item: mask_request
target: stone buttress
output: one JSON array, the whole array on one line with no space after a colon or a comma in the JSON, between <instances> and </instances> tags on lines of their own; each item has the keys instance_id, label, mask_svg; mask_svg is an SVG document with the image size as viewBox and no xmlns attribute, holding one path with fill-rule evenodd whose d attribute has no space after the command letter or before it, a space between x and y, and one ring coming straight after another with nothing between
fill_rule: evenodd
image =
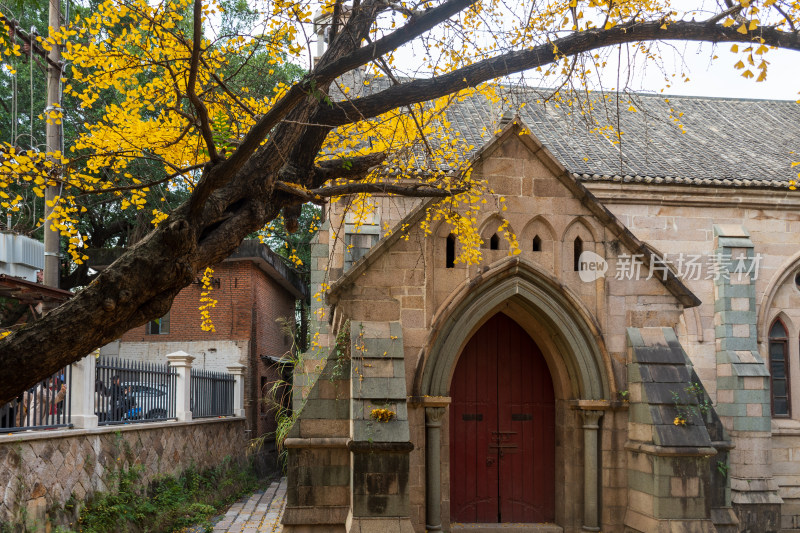
<instances>
[{"instance_id":1,"label":"stone buttress","mask_svg":"<svg viewBox=\"0 0 800 533\"><path fill-rule=\"evenodd\" d=\"M669 531L716 531L711 519L711 476L708 465L716 454L703 419L707 407L701 407L705 394L701 384L692 382L690 363L672 328L628 328L628 376L630 400L627 449L628 479L628 507L625 518L626 531L654 532Z\"/></svg>"},{"instance_id":2,"label":"stone buttress","mask_svg":"<svg viewBox=\"0 0 800 533\"><path fill-rule=\"evenodd\" d=\"M337 340L331 332L322 298L318 295L312 298L310 323L313 337L311 349L303 354L294 372L293 397L294 423L284 443L287 454L287 503L283 518L284 532L344 532L346 519L350 510L350 454L347 445L350 440L350 365L347 335ZM322 227L311 249L312 262L311 285L319 291L324 280L328 254L327 235L330 227L327 222Z\"/></svg>"},{"instance_id":3,"label":"stone buttress","mask_svg":"<svg viewBox=\"0 0 800 533\"><path fill-rule=\"evenodd\" d=\"M347 533L383 532L388 533L414 533L410 518L409 493L409 454L413 448L410 438L408 419L404 355L401 324L397 322L354 322L350 323L351 355L351 440L348 444L352 462L351 485L352 506L347 521Z\"/></svg>"},{"instance_id":4,"label":"stone buttress","mask_svg":"<svg viewBox=\"0 0 800 533\"><path fill-rule=\"evenodd\" d=\"M717 363L717 411L734 444L730 454L730 483L732 504L744 531L770 532L779 530L782 498L778 495L778 487L771 474L771 413L769 372L758 351L755 277L757 272L754 254L754 246L746 229L736 225L715 225L716 257L720 270L714 284L716 353Z\"/></svg>"}]
</instances>

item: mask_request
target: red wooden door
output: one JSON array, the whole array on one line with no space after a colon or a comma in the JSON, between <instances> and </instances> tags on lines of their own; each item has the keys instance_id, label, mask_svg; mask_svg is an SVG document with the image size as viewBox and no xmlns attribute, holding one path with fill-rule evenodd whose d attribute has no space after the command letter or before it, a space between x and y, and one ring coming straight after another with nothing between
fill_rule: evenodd
<instances>
[{"instance_id":1,"label":"red wooden door","mask_svg":"<svg viewBox=\"0 0 800 533\"><path fill-rule=\"evenodd\" d=\"M506 315L498 314L493 317L472 336L459 359L451 385L450 462L451 484L451 521L479 523L510 522L541 522L554 520L555 455L554 450L555 416L553 388L549 370L537 346L524 330Z\"/></svg>"}]
</instances>

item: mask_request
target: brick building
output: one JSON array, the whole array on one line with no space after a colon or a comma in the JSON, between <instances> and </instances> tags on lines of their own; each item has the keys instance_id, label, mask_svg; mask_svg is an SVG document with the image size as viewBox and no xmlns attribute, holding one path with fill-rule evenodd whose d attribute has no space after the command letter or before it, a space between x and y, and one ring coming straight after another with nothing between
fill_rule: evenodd
<instances>
[{"instance_id":1,"label":"brick building","mask_svg":"<svg viewBox=\"0 0 800 533\"><path fill-rule=\"evenodd\" d=\"M294 402L301 415L286 443L290 455L284 532L505 531L510 522L514 531L580 532L733 531L763 532L800 531L800 244L800 192L790 189L792 153L799 152L800 107L790 102L636 95L638 113L612 113L624 135L621 145L604 135L602 112L596 128L587 127L578 110L563 104L536 105L537 92L517 88L511 100L529 105L505 112L478 96L455 103L447 118L473 146L473 175L483 177L496 194L504 196L507 210L484 208L476 220L483 242L481 264L467 266L454 261L460 245L443 222L428 233L420 226L432 201L376 197L371 231L351 228L343 202L334 203L312 249L312 293L323 289L327 298L315 304L317 349L304 354L304 368L296 370ZM520 243L520 254L510 254L500 219L504 216ZM384 423L377 408L391 411L393 419ZM598 94L594 109L614 104L609 104ZM669 117L680 115L685 134Z\"/></svg>"},{"instance_id":2,"label":"brick building","mask_svg":"<svg viewBox=\"0 0 800 533\"><path fill-rule=\"evenodd\" d=\"M279 318L294 323L296 300L307 300L307 288L296 273L287 267L280 258L265 245L256 240L247 240L227 259L214 267L211 296L218 302L210 312L215 331L202 331L199 308L202 288L199 280L182 290L175 299L168 314L143 326L130 330L117 341L100 350L103 355L155 362L165 362L167 354L181 350L195 357L193 368L224 372L229 364L245 365L245 408L252 437L275 430L274 415L262 399L275 381L280 378L281 366L278 362L293 348L293 341L282 329Z\"/></svg>"}]
</instances>

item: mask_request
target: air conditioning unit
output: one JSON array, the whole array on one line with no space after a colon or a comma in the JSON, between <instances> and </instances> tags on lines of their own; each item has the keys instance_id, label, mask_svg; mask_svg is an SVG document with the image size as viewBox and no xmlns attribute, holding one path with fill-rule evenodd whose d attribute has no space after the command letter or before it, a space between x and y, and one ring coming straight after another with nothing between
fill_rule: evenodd
<instances>
[{"instance_id":1,"label":"air conditioning unit","mask_svg":"<svg viewBox=\"0 0 800 533\"><path fill-rule=\"evenodd\" d=\"M34 239L3 230L0 234L0 273L22 278L28 281L37 282L36 273L44 268L44 244Z\"/></svg>"}]
</instances>

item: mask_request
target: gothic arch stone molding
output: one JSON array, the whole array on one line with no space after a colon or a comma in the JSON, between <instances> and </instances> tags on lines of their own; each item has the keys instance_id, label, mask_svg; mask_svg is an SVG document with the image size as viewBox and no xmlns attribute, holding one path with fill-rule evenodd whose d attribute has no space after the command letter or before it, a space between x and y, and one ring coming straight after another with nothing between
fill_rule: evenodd
<instances>
[{"instance_id":1,"label":"gothic arch stone molding","mask_svg":"<svg viewBox=\"0 0 800 533\"><path fill-rule=\"evenodd\" d=\"M509 243L504 234L507 232L513 235L518 235L509 222L507 224L506 229L498 234L498 230L505 223L502 217L496 213L492 213L482 223L479 231L482 241L482 248L489 248L489 241L493 234L497 234L499 238L499 248L497 249L505 250L509 249Z\"/></svg>"},{"instance_id":2,"label":"gothic arch stone molding","mask_svg":"<svg viewBox=\"0 0 800 533\"><path fill-rule=\"evenodd\" d=\"M771 318L773 301L779 289L800 270L800 251L791 257L784 265L770 280L764 291L764 295L759 306L757 322L757 332L759 345L768 338L768 331L772 321Z\"/></svg>"},{"instance_id":3,"label":"gothic arch stone molding","mask_svg":"<svg viewBox=\"0 0 800 533\"><path fill-rule=\"evenodd\" d=\"M525 241L526 243L532 239L535 235L539 235L544 241L555 241L557 234L556 230L547 218L541 215L537 215L527 222L519 236L520 239Z\"/></svg>"},{"instance_id":4,"label":"gothic arch stone molding","mask_svg":"<svg viewBox=\"0 0 800 533\"><path fill-rule=\"evenodd\" d=\"M413 390L418 402L425 407L426 421L426 531L443 531L440 502L442 485L439 469L429 467L441 463L441 418L449 401L450 383L461 352L474 331L497 311L503 311L527 330L540 330L534 335L550 368L557 400L579 407L585 418L584 410L603 404L616 389L610 363L597 322L576 295L543 269L517 256L499 260L455 290L434 315L431 333L418 363ZM576 425L575 414L569 415L575 428L581 428L584 438L583 451L571 450L569 457L563 447L556 446L556 476L564 481L556 496L556 519L567 517L567 494L584 488L583 519L584 530L599 530L599 495L597 489L598 421L603 411L593 411L580 427ZM566 476L558 465L575 464L579 459L577 453L583 453L582 484L573 476Z\"/></svg>"},{"instance_id":5,"label":"gothic arch stone molding","mask_svg":"<svg viewBox=\"0 0 800 533\"><path fill-rule=\"evenodd\" d=\"M575 236L581 235L588 240L595 242L599 242L598 231L587 217L577 216L567 225L562 234L561 240L565 241L569 240Z\"/></svg>"},{"instance_id":6,"label":"gothic arch stone molding","mask_svg":"<svg viewBox=\"0 0 800 533\"><path fill-rule=\"evenodd\" d=\"M573 399L594 400L609 399L615 388L609 360L598 325L589 311L572 292L549 273L520 257L509 257L496 262L481 274L465 282L442 305L433 318L431 334L418 363L414 387L414 396L448 396L451 376L462 348L471 334L487 317L487 312L497 308L505 302L511 302L523 309L538 322L549 329L552 341L562 358L572 389L567 395Z\"/></svg>"}]
</instances>

